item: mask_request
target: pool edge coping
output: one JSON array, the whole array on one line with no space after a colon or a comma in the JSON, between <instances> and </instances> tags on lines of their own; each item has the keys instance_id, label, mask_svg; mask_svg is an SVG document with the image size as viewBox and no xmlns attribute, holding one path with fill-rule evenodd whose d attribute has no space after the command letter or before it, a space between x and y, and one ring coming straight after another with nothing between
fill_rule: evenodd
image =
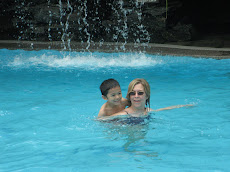
<instances>
[{"instance_id":1,"label":"pool edge coping","mask_svg":"<svg viewBox=\"0 0 230 172\"><path fill-rule=\"evenodd\" d=\"M197 58L203 58L226 59L230 59L230 48L219 48L205 47L185 46L181 45L163 44L149 43L148 46L143 44L125 43L121 43L103 42L103 44L95 42L89 43L84 43L72 41L70 43L66 42L58 41L47 42L35 41L28 41L6 40L0 40L0 49L6 48L7 49L15 49L34 50L49 49L53 50L76 51L83 51L96 52L94 51L103 52L142 52L150 54L162 55L181 56L189 56Z\"/></svg>"}]
</instances>

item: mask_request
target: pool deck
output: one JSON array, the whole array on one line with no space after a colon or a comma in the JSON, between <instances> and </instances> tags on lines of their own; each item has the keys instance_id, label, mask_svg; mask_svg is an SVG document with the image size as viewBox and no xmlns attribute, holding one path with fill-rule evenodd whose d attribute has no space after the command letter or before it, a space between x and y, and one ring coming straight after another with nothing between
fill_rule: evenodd
<instances>
[{"instance_id":1,"label":"pool deck","mask_svg":"<svg viewBox=\"0 0 230 172\"><path fill-rule=\"evenodd\" d=\"M58 50L84 51L93 52L97 51L106 52L143 52L151 54L163 55L180 56L188 56L200 58L228 59L230 59L230 48L216 48L206 47L186 46L180 45L164 44L160 44L150 43L146 46L142 44L124 43L116 43L104 42L103 44L97 43L82 43L71 41L71 43L58 41L47 42L31 41L26 41L4 40L0 40L0 49L6 48L7 49L13 49L36 50L47 49Z\"/></svg>"}]
</instances>

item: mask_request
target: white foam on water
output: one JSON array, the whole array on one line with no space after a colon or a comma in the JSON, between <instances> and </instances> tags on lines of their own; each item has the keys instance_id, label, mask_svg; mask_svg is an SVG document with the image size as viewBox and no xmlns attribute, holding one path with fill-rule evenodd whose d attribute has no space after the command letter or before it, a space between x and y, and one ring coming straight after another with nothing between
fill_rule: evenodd
<instances>
[{"instance_id":1,"label":"white foam on water","mask_svg":"<svg viewBox=\"0 0 230 172\"><path fill-rule=\"evenodd\" d=\"M12 61L8 63L8 66L15 67L21 67L42 66L40 65L45 66L57 68L61 67L62 68L96 68L119 67L145 67L154 66L163 62L160 58L154 58L145 54L141 53L113 53L109 54L103 53L77 53L65 55L59 56L61 55L51 54L46 53L44 54L38 55L34 54L34 55L29 57L25 57L22 55L18 55L14 57Z\"/></svg>"},{"instance_id":2,"label":"white foam on water","mask_svg":"<svg viewBox=\"0 0 230 172\"><path fill-rule=\"evenodd\" d=\"M7 111L0 110L0 116L12 115L11 114L11 113Z\"/></svg>"}]
</instances>

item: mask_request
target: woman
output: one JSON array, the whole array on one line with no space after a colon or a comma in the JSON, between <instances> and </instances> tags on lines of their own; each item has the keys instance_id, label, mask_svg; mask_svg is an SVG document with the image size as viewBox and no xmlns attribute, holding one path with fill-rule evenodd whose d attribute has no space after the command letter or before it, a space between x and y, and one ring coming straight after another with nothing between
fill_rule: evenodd
<instances>
[{"instance_id":1,"label":"woman","mask_svg":"<svg viewBox=\"0 0 230 172\"><path fill-rule=\"evenodd\" d=\"M109 119L109 120L117 118L138 117L146 117L148 116L148 112L153 111L157 111L166 110L183 107L186 106L194 106L192 105L180 105L172 106L164 108L158 109L159 110L154 110L150 108L150 86L146 80L144 79L137 78L130 82L129 87L128 85L128 90L126 98L127 98L131 105L131 106L125 109L120 112L114 114L109 117L106 117L102 119L105 120Z\"/></svg>"}]
</instances>

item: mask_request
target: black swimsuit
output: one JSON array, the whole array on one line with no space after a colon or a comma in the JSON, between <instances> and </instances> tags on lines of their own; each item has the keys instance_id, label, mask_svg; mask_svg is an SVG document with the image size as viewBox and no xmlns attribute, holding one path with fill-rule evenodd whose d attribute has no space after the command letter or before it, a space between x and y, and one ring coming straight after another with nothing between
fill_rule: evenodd
<instances>
[{"instance_id":1,"label":"black swimsuit","mask_svg":"<svg viewBox=\"0 0 230 172\"><path fill-rule=\"evenodd\" d=\"M146 117L134 117L130 116L127 118L120 121L121 122L124 124L129 124L133 125L138 124L144 124L150 119L150 115L146 115ZM124 111L127 113L128 116L130 114L126 111Z\"/></svg>"}]
</instances>

